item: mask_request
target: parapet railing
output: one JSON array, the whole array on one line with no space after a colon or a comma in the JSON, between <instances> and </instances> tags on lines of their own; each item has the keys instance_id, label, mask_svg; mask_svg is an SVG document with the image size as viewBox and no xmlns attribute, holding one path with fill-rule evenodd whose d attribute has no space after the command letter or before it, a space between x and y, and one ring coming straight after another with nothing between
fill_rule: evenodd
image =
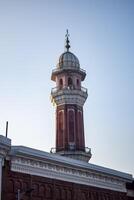
<instances>
[{"instance_id":1,"label":"parapet railing","mask_svg":"<svg viewBox=\"0 0 134 200\"><path fill-rule=\"evenodd\" d=\"M69 86L67 87L56 87L52 88L51 93L55 93L62 90L62 91L66 91L71 90L81 91L85 93L87 93L87 89L81 86L80 88L76 88L73 86Z\"/></svg>"},{"instance_id":2,"label":"parapet railing","mask_svg":"<svg viewBox=\"0 0 134 200\"><path fill-rule=\"evenodd\" d=\"M55 147L51 148L50 153L62 152L60 151L64 152L63 153L68 151L71 152L69 151L73 152L78 151L82 151L88 154L91 154L91 148L86 147L82 147L76 148L78 147L72 147L68 146L66 149L62 147L58 147L58 148Z\"/></svg>"},{"instance_id":3,"label":"parapet railing","mask_svg":"<svg viewBox=\"0 0 134 200\"><path fill-rule=\"evenodd\" d=\"M52 70L52 73L54 73L64 70L69 70L67 69L74 70L79 70L81 72L86 74L86 70L82 69L78 67L70 66L71 67L67 66L69 67L64 67L58 68L58 67Z\"/></svg>"}]
</instances>

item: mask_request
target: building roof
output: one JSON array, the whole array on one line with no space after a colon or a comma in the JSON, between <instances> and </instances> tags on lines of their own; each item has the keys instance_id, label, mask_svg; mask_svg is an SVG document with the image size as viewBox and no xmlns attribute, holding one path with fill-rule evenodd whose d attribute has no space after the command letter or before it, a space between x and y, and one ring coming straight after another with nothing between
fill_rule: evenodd
<instances>
[{"instance_id":1,"label":"building roof","mask_svg":"<svg viewBox=\"0 0 134 200\"><path fill-rule=\"evenodd\" d=\"M100 166L82 161L77 160L66 157L61 156L57 154L54 154L46 152L31 148L23 146L13 146L11 147L10 156L17 156L22 155L26 157L38 159L36 160L47 160L62 164L67 165L78 168L80 168L93 171L100 173L106 174L109 175L114 176L125 179L131 182L133 179L132 175L127 173L122 172L112 169Z\"/></svg>"}]
</instances>

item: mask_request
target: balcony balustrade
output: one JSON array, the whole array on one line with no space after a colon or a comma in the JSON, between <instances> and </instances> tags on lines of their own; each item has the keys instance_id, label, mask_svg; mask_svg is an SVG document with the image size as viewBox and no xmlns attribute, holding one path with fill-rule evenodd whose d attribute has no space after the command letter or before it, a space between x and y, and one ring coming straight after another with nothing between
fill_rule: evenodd
<instances>
[{"instance_id":1,"label":"balcony balustrade","mask_svg":"<svg viewBox=\"0 0 134 200\"><path fill-rule=\"evenodd\" d=\"M78 67L75 67L72 66L68 67L56 68L52 70L52 74L59 72L63 70L77 70L82 73L86 74L86 71L85 70Z\"/></svg>"},{"instance_id":2,"label":"balcony balustrade","mask_svg":"<svg viewBox=\"0 0 134 200\"><path fill-rule=\"evenodd\" d=\"M68 152L72 151L73 152L80 151L84 152L88 154L91 154L91 148L86 147L82 147L76 148L74 145L74 148L70 148L70 145L68 145L68 146L65 151L65 148L60 147L56 148L51 148L50 153L54 153L62 151L63 152L67 152L68 150Z\"/></svg>"},{"instance_id":3,"label":"balcony balustrade","mask_svg":"<svg viewBox=\"0 0 134 200\"><path fill-rule=\"evenodd\" d=\"M73 86L69 86L67 87L58 87L52 88L51 93L52 94L54 94L60 91L65 91L63 92L70 91L81 91L87 94L87 89L81 86L80 88L76 88Z\"/></svg>"}]
</instances>

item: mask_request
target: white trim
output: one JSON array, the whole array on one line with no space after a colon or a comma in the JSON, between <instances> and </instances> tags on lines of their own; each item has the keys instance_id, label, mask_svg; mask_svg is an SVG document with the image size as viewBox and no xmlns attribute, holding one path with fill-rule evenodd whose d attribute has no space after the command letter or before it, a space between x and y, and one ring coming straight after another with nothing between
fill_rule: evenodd
<instances>
[{"instance_id":1,"label":"white trim","mask_svg":"<svg viewBox=\"0 0 134 200\"><path fill-rule=\"evenodd\" d=\"M70 182L80 184L97 187L116 191L125 192L126 192L126 190L125 181L121 179L117 178L113 177L115 176L110 177L100 173L94 173L90 171L78 169L73 168L68 166L60 165L58 163L44 162L22 157L18 156L20 157L16 157L12 158L11 163L11 170L16 172L29 174L44 177Z\"/></svg>"},{"instance_id":2,"label":"white trim","mask_svg":"<svg viewBox=\"0 0 134 200\"><path fill-rule=\"evenodd\" d=\"M84 104L87 98L88 94L80 90L61 90L51 96L53 97L53 98L57 106L65 104L74 104L78 105L82 107Z\"/></svg>"},{"instance_id":3,"label":"white trim","mask_svg":"<svg viewBox=\"0 0 134 200\"><path fill-rule=\"evenodd\" d=\"M44 177L76 183L101 188L118 191L123 192L127 192L126 189L126 182L132 182L133 180L132 175L105 168L91 164L65 157L54 154L52 154L29 148L28 147L16 146L17 147L12 147L12 151L10 152L11 166L11 170L17 172L29 174Z\"/></svg>"},{"instance_id":4,"label":"white trim","mask_svg":"<svg viewBox=\"0 0 134 200\"><path fill-rule=\"evenodd\" d=\"M126 173L115 170L100 166L94 164L88 163L81 161L65 157L61 156L57 154L54 154L50 153L35 149L24 146L12 146L11 149L9 156L25 155L23 156L28 157L30 157L28 156L35 158L33 159L44 160L48 160L51 162L57 162L66 165L71 165L72 167L84 169L89 170L96 172L105 174L111 176L109 175L121 178L126 180L129 182L133 181L133 178L131 174Z\"/></svg>"},{"instance_id":5,"label":"white trim","mask_svg":"<svg viewBox=\"0 0 134 200\"><path fill-rule=\"evenodd\" d=\"M62 112L63 116L63 120L62 118L63 122L63 146L61 147L64 147L64 143L65 133L65 123L64 110L62 109L58 111L58 130L59 132L59 113ZM58 132L58 142L59 140L60 142L59 138L60 136Z\"/></svg>"}]
</instances>

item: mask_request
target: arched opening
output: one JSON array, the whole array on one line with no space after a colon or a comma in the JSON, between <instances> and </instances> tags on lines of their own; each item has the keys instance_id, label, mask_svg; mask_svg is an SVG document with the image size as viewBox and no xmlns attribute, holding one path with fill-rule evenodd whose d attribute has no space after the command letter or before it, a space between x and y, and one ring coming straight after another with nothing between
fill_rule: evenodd
<instances>
[{"instance_id":1,"label":"arched opening","mask_svg":"<svg viewBox=\"0 0 134 200\"><path fill-rule=\"evenodd\" d=\"M63 111L59 111L58 116L59 123L58 124L58 135L59 133L58 138L58 146L59 148L63 148L63 137L64 123L63 118L64 120L64 115Z\"/></svg>"},{"instance_id":2,"label":"arched opening","mask_svg":"<svg viewBox=\"0 0 134 200\"><path fill-rule=\"evenodd\" d=\"M78 78L77 81L77 87L80 87L80 82Z\"/></svg>"},{"instance_id":3,"label":"arched opening","mask_svg":"<svg viewBox=\"0 0 134 200\"><path fill-rule=\"evenodd\" d=\"M8 184L7 185L7 190L9 193L13 193L14 191L14 181L13 180L9 180ZM19 189L20 189L20 188L19 187Z\"/></svg>"},{"instance_id":4,"label":"arched opening","mask_svg":"<svg viewBox=\"0 0 134 200\"><path fill-rule=\"evenodd\" d=\"M63 82L62 77L59 81L60 90L63 86Z\"/></svg>"},{"instance_id":5,"label":"arched opening","mask_svg":"<svg viewBox=\"0 0 134 200\"><path fill-rule=\"evenodd\" d=\"M72 89L73 83L72 78L69 77L68 80L68 85L70 89Z\"/></svg>"},{"instance_id":6,"label":"arched opening","mask_svg":"<svg viewBox=\"0 0 134 200\"><path fill-rule=\"evenodd\" d=\"M84 131L83 127L84 129L83 124L83 118L81 110L80 112L79 110L77 116L78 122L78 126L77 124L78 128L78 133L79 145L79 149L83 150L85 145L84 142Z\"/></svg>"},{"instance_id":7,"label":"arched opening","mask_svg":"<svg viewBox=\"0 0 134 200\"><path fill-rule=\"evenodd\" d=\"M75 126L75 120L74 111L73 110L69 110L68 116L69 122L69 128L68 126L69 130L69 142L74 142Z\"/></svg>"}]
</instances>

